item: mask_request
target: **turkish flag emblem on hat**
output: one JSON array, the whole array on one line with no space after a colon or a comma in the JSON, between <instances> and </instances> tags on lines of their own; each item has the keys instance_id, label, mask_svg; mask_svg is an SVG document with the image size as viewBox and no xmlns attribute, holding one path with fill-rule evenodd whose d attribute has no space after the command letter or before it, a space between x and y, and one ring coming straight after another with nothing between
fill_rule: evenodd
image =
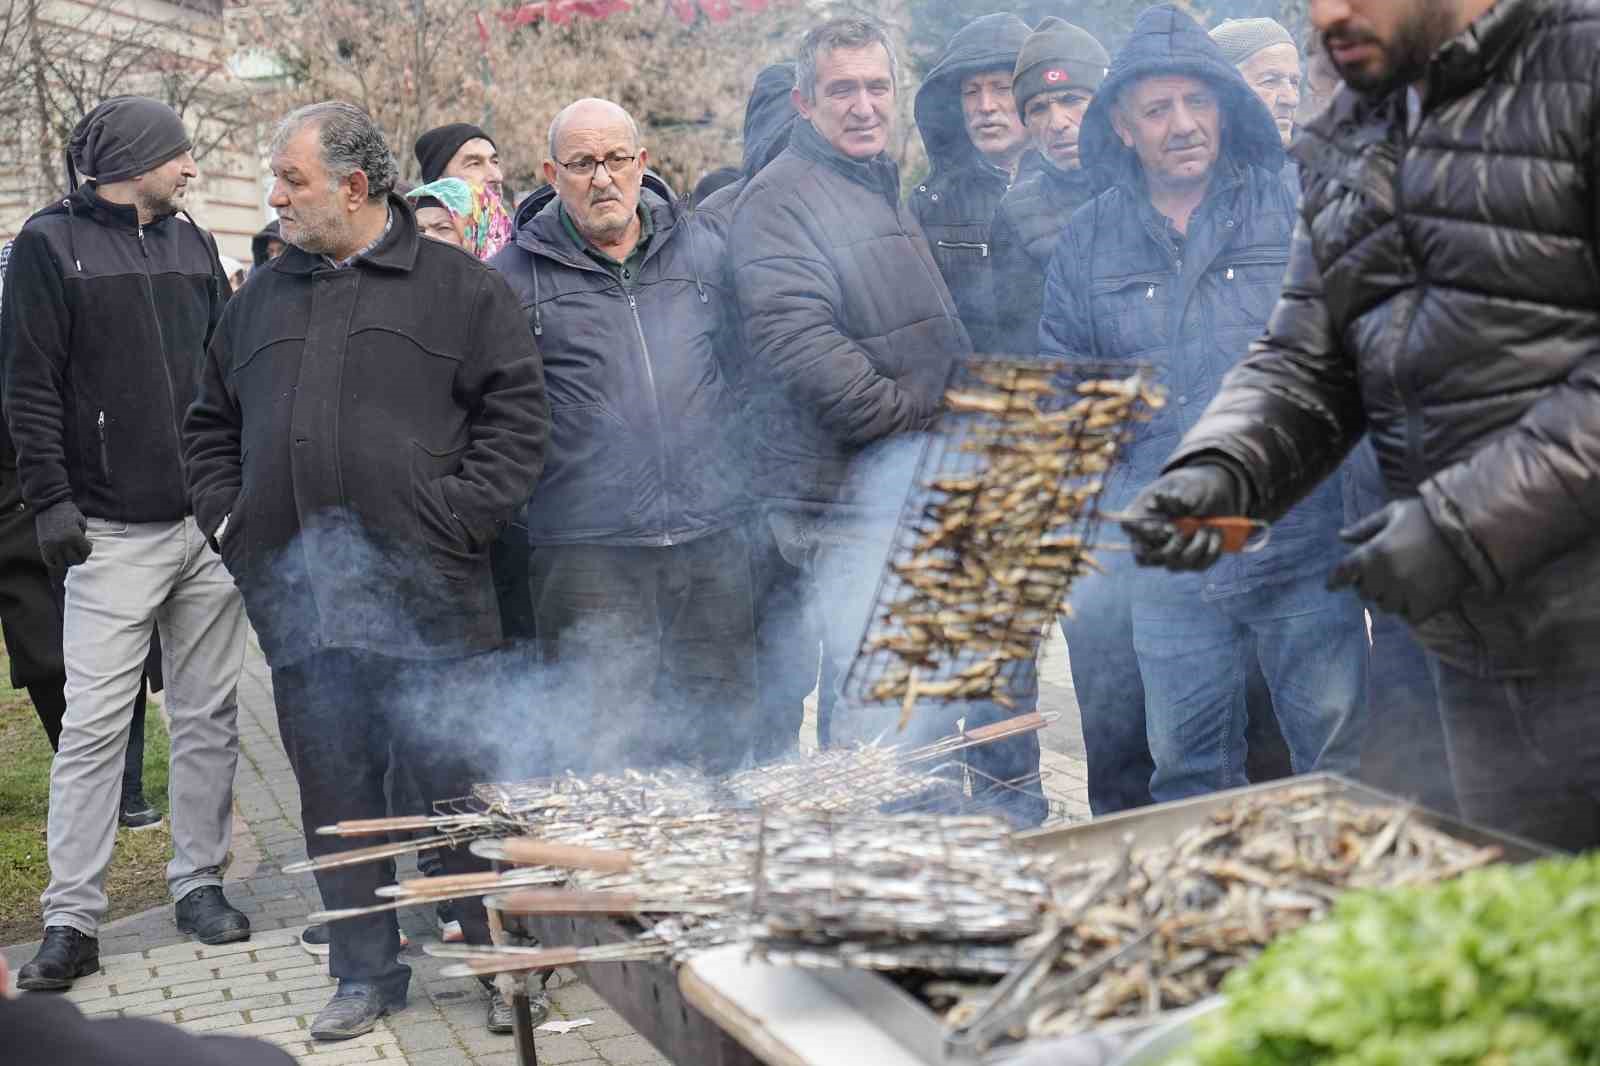
<instances>
[{"instance_id":1,"label":"turkish flag emblem on hat","mask_svg":"<svg viewBox=\"0 0 1600 1066\"><path fill-rule=\"evenodd\" d=\"M1045 72L1043 76L1045 81L1049 83L1056 83L1069 80L1069 76L1067 72L1061 69L1052 69Z\"/></svg>"}]
</instances>

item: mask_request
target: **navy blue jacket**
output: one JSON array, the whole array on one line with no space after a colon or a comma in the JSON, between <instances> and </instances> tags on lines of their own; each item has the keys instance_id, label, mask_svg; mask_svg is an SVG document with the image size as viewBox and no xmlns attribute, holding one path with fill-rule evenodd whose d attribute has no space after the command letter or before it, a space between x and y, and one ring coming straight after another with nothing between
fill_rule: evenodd
<instances>
[{"instance_id":1,"label":"navy blue jacket","mask_svg":"<svg viewBox=\"0 0 1600 1066\"><path fill-rule=\"evenodd\" d=\"M641 202L651 214L654 232L635 279L625 284L584 250L562 223L553 189L529 196L518 213L516 241L491 260L515 291L543 354L553 427L544 472L527 512L532 545L584 543L624 546L666 546L690 541L735 525L745 507L745 459L730 442L739 407L723 361L729 357L733 295L725 279L723 223L716 216L681 208L657 179L647 175Z\"/></svg>"},{"instance_id":2,"label":"navy blue jacket","mask_svg":"<svg viewBox=\"0 0 1600 1066\"><path fill-rule=\"evenodd\" d=\"M1072 216L1047 273L1039 345L1043 354L1097 362L1149 364L1168 392L1168 405L1138 431L1108 485L1103 507L1117 510L1157 475L1185 432L1192 428L1230 370L1262 332L1277 299L1297 215L1295 198L1280 176L1284 155L1269 113L1197 26L1169 9L1147 11L1085 117L1082 144L1085 165L1114 177L1114 185ZM1138 162L1111 130L1110 107L1125 86L1154 72L1188 72L1216 86L1228 119L1221 156L1208 197L1193 215L1180 245L1166 219L1152 207ZM1204 592L1217 595L1248 591L1268 582L1327 572L1344 552L1336 536L1343 511L1338 484L1329 482L1275 523L1270 546L1258 554L1230 557L1204 575ZM1181 19L1174 29L1150 24Z\"/></svg>"}]
</instances>

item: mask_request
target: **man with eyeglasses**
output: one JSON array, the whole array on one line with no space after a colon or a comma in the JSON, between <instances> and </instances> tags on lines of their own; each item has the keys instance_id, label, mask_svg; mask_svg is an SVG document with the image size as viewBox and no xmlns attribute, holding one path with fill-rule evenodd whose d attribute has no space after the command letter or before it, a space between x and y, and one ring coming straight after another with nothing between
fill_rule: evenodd
<instances>
[{"instance_id":1,"label":"man with eyeglasses","mask_svg":"<svg viewBox=\"0 0 1600 1066\"><path fill-rule=\"evenodd\" d=\"M747 756L754 726L754 627L742 457L730 441L737 408L728 368L732 294L727 287L721 225L675 201L666 185L647 172L648 154L633 118L614 102L583 98L560 111L550 126L545 188L533 193L518 212L516 241L492 261L516 291L544 356L553 426L545 471L528 512L535 619L557 707L600 715L593 729L568 728L583 750L553 751L554 769L613 769L689 762L715 774L732 770Z\"/></svg>"}]
</instances>

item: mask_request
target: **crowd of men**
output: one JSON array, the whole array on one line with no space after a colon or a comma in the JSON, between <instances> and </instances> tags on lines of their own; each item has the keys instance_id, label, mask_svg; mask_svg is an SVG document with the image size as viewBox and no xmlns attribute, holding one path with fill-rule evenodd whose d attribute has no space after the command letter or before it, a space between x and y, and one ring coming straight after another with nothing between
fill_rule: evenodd
<instances>
[{"instance_id":1,"label":"crowd of men","mask_svg":"<svg viewBox=\"0 0 1600 1066\"><path fill-rule=\"evenodd\" d=\"M755 81L741 163L682 200L656 175L636 118L609 100L578 99L552 119L541 187L509 211L493 138L465 123L428 132L414 146L425 183L406 191L380 129L349 103L315 103L282 119L271 143L273 223L259 234L250 281L232 294L213 240L180 210L195 167L180 119L155 101L119 96L83 118L70 149L82 186L29 220L10 249L0 314L5 420L16 447L16 511L31 514L38 573L66 573L59 621L64 711L52 777L44 944L16 983L55 990L94 970L131 719L157 629L172 739L173 894L179 928L210 944L249 937L249 923L221 894L237 742L234 695L249 618L270 666L281 734L300 787L304 826L420 810L488 778L685 764L719 775L796 749L804 697L818 682L822 742L843 745L888 736L899 710L853 705L841 692L923 435L935 426L953 364L978 352L1060 360L1068 379L1153 367L1169 403L1125 445L1100 500L1134 546L1076 584L1064 622L1097 815L1235 786L1271 773L1337 770L1560 847L1600 844L1600 741L1587 725L1600 479L1593 174L1600 8L1591 0L1317 0L1317 56L1267 18L1203 27L1171 3L1146 9L1114 55L1080 26L987 14L953 36L914 99L930 171L906 193L893 156L902 71L887 33L868 19L829 20ZM398 927L388 911L324 930L338 991L311 1029L320 1040L358 1036L407 998ZM972 752L973 787L1018 828L1047 817L1032 735ZM361 907L394 870L376 864L318 872L325 907ZM1176 521L1227 515L1272 523L1261 550L1224 556L1218 532ZM489 937L481 902L449 916L468 943ZM957 721L919 713L900 741L947 734ZM978 703L956 710L969 728L1020 710ZM479 868L463 849L430 857L446 873ZM491 993L490 1028L508 1029L506 1005ZM313 857L339 845L308 833Z\"/></svg>"}]
</instances>

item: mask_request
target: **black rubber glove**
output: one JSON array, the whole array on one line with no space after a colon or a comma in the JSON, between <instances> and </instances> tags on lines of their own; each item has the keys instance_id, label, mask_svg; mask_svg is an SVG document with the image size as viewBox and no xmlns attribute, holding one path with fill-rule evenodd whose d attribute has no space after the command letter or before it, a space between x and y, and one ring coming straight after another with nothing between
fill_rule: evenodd
<instances>
[{"instance_id":1,"label":"black rubber glove","mask_svg":"<svg viewBox=\"0 0 1600 1066\"><path fill-rule=\"evenodd\" d=\"M38 513L35 518L36 533L44 563L51 570L63 570L84 562L92 553L92 545L86 535L87 522L72 500L66 500L53 505Z\"/></svg>"},{"instance_id":2,"label":"black rubber glove","mask_svg":"<svg viewBox=\"0 0 1600 1066\"><path fill-rule=\"evenodd\" d=\"M1351 586L1364 601L1416 624L1457 603L1473 581L1470 570L1440 534L1419 498L1393 502L1339 533L1345 542L1359 546L1332 571L1327 584L1331 591Z\"/></svg>"},{"instance_id":3,"label":"black rubber glove","mask_svg":"<svg viewBox=\"0 0 1600 1066\"><path fill-rule=\"evenodd\" d=\"M1199 462L1168 472L1142 490L1126 510L1121 524L1133 545L1136 562L1144 566L1155 566L1177 571L1201 571L1213 565L1222 554L1223 540L1221 531L1203 528L1191 534L1181 533L1169 520L1183 517L1232 516L1244 513L1244 488L1238 476L1220 464Z\"/></svg>"}]
</instances>

